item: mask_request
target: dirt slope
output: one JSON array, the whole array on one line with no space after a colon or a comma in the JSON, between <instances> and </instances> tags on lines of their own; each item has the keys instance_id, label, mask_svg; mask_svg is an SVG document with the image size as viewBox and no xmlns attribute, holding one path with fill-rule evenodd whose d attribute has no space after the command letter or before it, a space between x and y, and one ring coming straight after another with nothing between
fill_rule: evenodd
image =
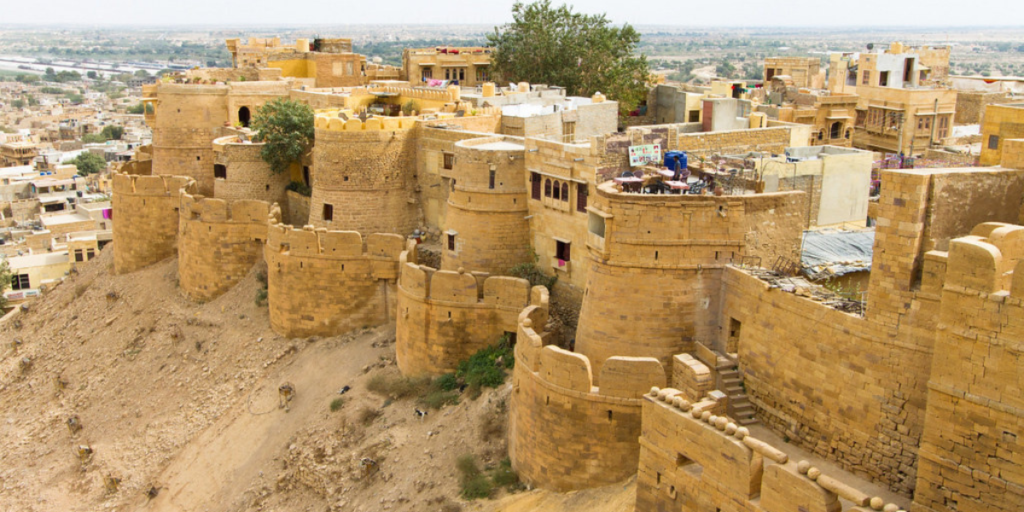
<instances>
[{"instance_id":1,"label":"dirt slope","mask_svg":"<svg viewBox=\"0 0 1024 512\"><path fill-rule=\"evenodd\" d=\"M599 511L619 512L632 509L633 484L564 495L533 491L472 502L460 500L455 459L472 452L484 466L495 465L507 455L504 434L508 386L419 417L413 399L393 400L368 392L365 385L375 375L396 375L393 326L386 326L323 339L284 339L270 331L265 307L254 304L258 283L253 274L224 296L205 304L190 303L178 291L175 259L126 276L112 276L112 254L107 250L16 318L0 327L0 511L242 511L492 510L514 512L530 510ZM287 412L278 408L278 385L289 381L298 391ZM84 463L77 457L78 446L89 446L94 452ZM82 428L72 434L66 422L74 416ZM107 477L121 480L114 491L104 486ZM332 413L330 403L339 396L344 404ZM364 466L362 459L374 460L377 466ZM346 385L352 389L342 396L337 392Z\"/></svg>"}]
</instances>

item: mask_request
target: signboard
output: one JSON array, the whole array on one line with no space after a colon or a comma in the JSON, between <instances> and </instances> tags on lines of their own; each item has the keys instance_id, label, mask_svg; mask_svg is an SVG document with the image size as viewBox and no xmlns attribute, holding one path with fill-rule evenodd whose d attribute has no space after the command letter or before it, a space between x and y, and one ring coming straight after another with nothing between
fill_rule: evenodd
<instances>
[{"instance_id":1,"label":"signboard","mask_svg":"<svg viewBox=\"0 0 1024 512\"><path fill-rule=\"evenodd\" d=\"M662 156L660 144L628 146L630 166L632 167L650 164L661 166L662 162Z\"/></svg>"}]
</instances>

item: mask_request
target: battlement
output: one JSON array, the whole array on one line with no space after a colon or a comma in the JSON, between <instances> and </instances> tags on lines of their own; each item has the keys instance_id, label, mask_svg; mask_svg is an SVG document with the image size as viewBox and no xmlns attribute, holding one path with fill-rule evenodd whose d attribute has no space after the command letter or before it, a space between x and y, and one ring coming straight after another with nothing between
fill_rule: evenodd
<instances>
[{"instance_id":1,"label":"battlement","mask_svg":"<svg viewBox=\"0 0 1024 512\"><path fill-rule=\"evenodd\" d=\"M728 505L742 512L786 512L794 510L809 512L834 512L842 509L840 498L853 504L849 511L885 510L895 512L906 508L865 491L846 474L825 475L808 461L793 462L785 451L752 436L747 428L739 426L728 417L716 415L706 408L706 401L693 403L679 390L652 388L643 401L643 422L636 505L637 510L677 510L681 503L703 502L711 508Z\"/></svg>"},{"instance_id":2,"label":"battlement","mask_svg":"<svg viewBox=\"0 0 1024 512\"><path fill-rule=\"evenodd\" d=\"M969 236L953 239L950 243L945 272L945 286L959 287L989 294L1003 292L1015 297L1024 297L1024 272L1014 272L1018 268L1024 269L1024 226L993 222L986 222L975 227Z\"/></svg>"},{"instance_id":3,"label":"battlement","mask_svg":"<svg viewBox=\"0 0 1024 512\"><path fill-rule=\"evenodd\" d=\"M263 201L250 200L228 201L189 194L183 191L180 196L178 246L178 261L179 283L182 291L192 300L203 301L211 300L227 291L248 274L250 270L262 257L263 242L267 239L268 223L280 222L281 213L280 208Z\"/></svg>"},{"instance_id":4,"label":"battlement","mask_svg":"<svg viewBox=\"0 0 1024 512\"><path fill-rule=\"evenodd\" d=\"M267 243L268 249L287 256L344 260L342 259L366 258L398 262L401 254L406 248L406 238L395 234L372 234L367 236L365 241L360 233L353 231L330 231L326 229L309 226L297 228L277 222L270 223Z\"/></svg>"},{"instance_id":5,"label":"battlement","mask_svg":"<svg viewBox=\"0 0 1024 512\"><path fill-rule=\"evenodd\" d=\"M113 193L118 194L140 196L161 196L177 198L180 190L194 191L195 183L191 178L183 176L160 176L114 173L112 181Z\"/></svg>"},{"instance_id":6,"label":"battlement","mask_svg":"<svg viewBox=\"0 0 1024 512\"><path fill-rule=\"evenodd\" d=\"M506 333L515 333L519 313L530 304L547 309L547 293L543 287L530 288L529 282L523 279L485 274L437 270L407 262L402 264L398 285L397 356L400 369L406 375L437 374L454 371L461 362L479 350L495 343Z\"/></svg>"},{"instance_id":7,"label":"battlement","mask_svg":"<svg viewBox=\"0 0 1024 512\"><path fill-rule=\"evenodd\" d=\"M315 115L315 129L338 132L383 131L393 131L408 130L414 128L418 120L414 117L372 117L363 121L357 118L344 119L335 111L321 111Z\"/></svg>"},{"instance_id":8,"label":"battlement","mask_svg":"<svg viewBox=\"0 0 1024 512\"><path fill-rule=\"evenodd\" d=\"M514 467L524 481L536 486L561 491L595 487L621 481L634 474L639 454L637 439L640 434L642 397L651 386L664 386L667 380L665 369L657 358L610 356L600 368L602 387L595 387L591 362L586 356L546 344L543 322L547 313L531 306L519 315L510 424L510 456Z\"/></svg>"}]
</instances>

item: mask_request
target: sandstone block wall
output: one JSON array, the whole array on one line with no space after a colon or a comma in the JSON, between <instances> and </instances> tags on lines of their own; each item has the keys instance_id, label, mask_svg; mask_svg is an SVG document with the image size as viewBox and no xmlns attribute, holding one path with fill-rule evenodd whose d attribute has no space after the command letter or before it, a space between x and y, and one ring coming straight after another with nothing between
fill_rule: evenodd
<instances>
[{"instance_id":1,"label":"sandstone block wall","mask_svg":"<svg viewBox=\"0 0 1024 512\"><path fill-rule=\"evenodd\" d=\"M1024 385L1024 344L1024 226L991 223L978 226L973 235L953 240L950 245L938 332L928 388L928 399L919 459L917 488L913 511L934 512L952 510L1006 511L1019 509L1024 500L1024 398L1019 391Z\"/></svg>"},{"instance_id":2,"label":"sandstone block wall","mask_svg":"<svg viewBox=\"0 0 1024 512\"><path fill-rule=\"evenodd\" d=\"M770 267L779 256L797 262L805 212L803 192L792 192L751 196L678 196L623 194L607 182L597 187L593 208L603 214L604 237L592 232L588 239L591 261L577 334L576 350L590 358L599 376L601 362L614 355L656 357L668 368L674 354L691 351L694 340L717 340L721 288L720 271L727 263L748 257ZM599 213L591 212L591 221L598 222Z\"/></svg>"},{"instance_id":3,"label":"sandstone block wall","mask_svg":"<svg viewBox=\"0 0 1024 512\"><path fill-rule=\"evenodd\" d=\"M657 360L649 358L615 358L604 365L616 378L616 385L603 389L593 387L591 363L586 357L545 344L545 336L541 322L547 313L539 314L532 305L520 317L510 412L509 451L513 467L524 481L535 486L562 492L611 484L626 479L636 472L639 450L641 394L652 386L665 385L665 372Z\"/></svg>"},{"instance_id":4,"label":"sandstone block wall","mask_svg":"<svg viewBox=\"0 0 1024 512\"><path fill-rule=\"evenodd\" d=\"M158 84L155 124L151 126L153 131L153 157L152 172L156 175L185 175L196 181L199 193L210 195L214 191L213 168L215 156L211 142L220 135L220 130L228 120L228 97L229 87L225 85Z\"/></svg>"},{"instance_id":5,"label":"sandstone block wall","mask_svg":"<svg viewBox=\"0 0 1024 512\"><path fill-rule=\"evenodd\" d=\"M527 280L508 277L490 277L485 274L434 270L428 267L407 263L403 267L398 286L396 349L399 368L406 375L436 375L454 371L459 363L481 349L494 344L506 333L516 334L518 317L523 308L531 304L531 289ZM542 292L534 291L534 298L540 297Z\"/></svg>"},{"instance_id":6,"label":"sandstone block wall","mask_svg":"<svg viewBox=\"0 0 1024 512\"><path fill-rule=\"evenodd\" d=\"M260 155L264 144L243 144L235 135L216 139L213 143L215 157L214 164L224 166L225 178L214 178L214 197L228 201L245 200L257 200L269 203L286 204L286 188L291 178L288 172L274 173ZM291 222L302 225L306 219Z\"/></svg>"},{"instance_id":7,"label":"sandstone block wall","mask_svg":"<svg viewBox=\"0 0 1024 512\"><path fill-rule=\"evenodd\" d=\"M309 221L312 225L333 230L357 231L365 235L376 233L396 233L407 235L420 225L421 215L415 192L415 140L412 129L416 120L401 118L373 118L363 122L357 119L344 120L317 115L316 142L313 149L313 179ZM325 205L330 205L333 218L325 221Z\"/></svg>"},{"instance_id":8,"label":"sandstone block wall","mask_svg":"<svg viewBox=\"0 0 1024 512\"><path fill-rule=\"evenodd\" d=\"M470 131L453 130L421 125L417 129L416 167L415 171L424 218L424 223L429 226L446 229L447 205L448 197L451 192L451 170L444 168L445 154L454 155L456 143L463 140L485 137L494 133L493 126L489 133ZM472 118L460 118L466 120Z\"/></svg>"},{"instance_id":9,"label":"sandstone block wall","mask_svg":"<svg viewBox=\"0 0 1024 512\"><path fill-rule=\"evenodd\" d=\"M768 443L750 436L746 428L739 428L727 418L712 415L705 421L701 416L707 402L692 402L682 397L678 390L668 389L643 399L643 420L637 489L636 510L699 512L714 510L742 512L838 512L844 509L839 498L854 503L850 511L868 511L871 501L887 506L886 510L902 510L906 504L888 504L849 483L848 474L840 473L824 475L805 461L791 460L785 453Z\"/></svg>"},{"instance_id":10,"label":"sandstone block wall","mask_svg":"<svg viewBox=\"0 0 1024 512\"><path fill-rule=\"evenodd\" d=\"M131 175L116 173L113 178L112 208L114 212L113 229L115 272L119 274L132 272L176 254L179 216L179 194L181 190L194 191L195 183L190 178L181 176L153 176Z\"/></svg>"},{"instance_id":11,"label":"sandstone block wall","mask_svg":"<svg viewBox=\"0 0 1024 512\"><path fill-rule=\"evenodd\" d=\"M511 267L530 260L530 236L528 214L528 193L525 175L525 149L520 139L501 137L464 140L455 144L453 169L448 172L453 184L448 197L446 219L446 231L442 235L442 270L465 268L493 274L507 274ZM448 236L454 237L454 248L448 244Z\"/></svg>"},{"instance_id":12,"label":"sandstone block wall","mask_svg":"<svg viewBox=\"0 0 1024 512\"><path fill-rule=\"evenodd\" d=\"M1010 100L1010 94L1002 92L996 93L964 91L957 91L954 124L980 124L983 119L986 105L1004 103Z\"/></svg>"},{"instance_id":13,"label":"sandstone block wall","mask_svg":"<svg viewBox=\"0 0 1024 512\"><path fill-rule=\"evenodd\" d=\"M355 231L332 231L311 228L296 229L280 223L269 226L265 255L268 266L268 297L271 327L282 336L297 337L316 335L337 335L356 328L383 324L393 318L399 264L406 249L406 238L391 234L375 234L364 237Z\"/></svg>"},{"instance_id":14,"label":"sandstone block wall","mask_svg":"<svg viewBox=\"0 0 1024 512\"><path fill-rule=\"evenodd\" d=\"M280 209L262 201L248 200L228 201L181 193L178 253L179 284L186 296L195 301L209 301L219 296L237 284L263 256L263 245L267 238L268 222L275 224L280 222Z\"/></svg>"}]
</instances>

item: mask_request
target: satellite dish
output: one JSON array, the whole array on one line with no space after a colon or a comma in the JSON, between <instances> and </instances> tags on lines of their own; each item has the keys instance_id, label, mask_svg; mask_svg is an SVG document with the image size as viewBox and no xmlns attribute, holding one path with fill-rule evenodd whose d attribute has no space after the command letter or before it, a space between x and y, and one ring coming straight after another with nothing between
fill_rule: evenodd
<instances>
[{"instance_id":1,"label":"satellite dish","mask_svg":"<svg viewBox=\"0 0 1024 512\"><path fill-rule=\"evenodd\" d=\"M874 49L874 44L873 43L869 43L867 44L867 48L869 51Z\"/></svg>"}]
</instances>

